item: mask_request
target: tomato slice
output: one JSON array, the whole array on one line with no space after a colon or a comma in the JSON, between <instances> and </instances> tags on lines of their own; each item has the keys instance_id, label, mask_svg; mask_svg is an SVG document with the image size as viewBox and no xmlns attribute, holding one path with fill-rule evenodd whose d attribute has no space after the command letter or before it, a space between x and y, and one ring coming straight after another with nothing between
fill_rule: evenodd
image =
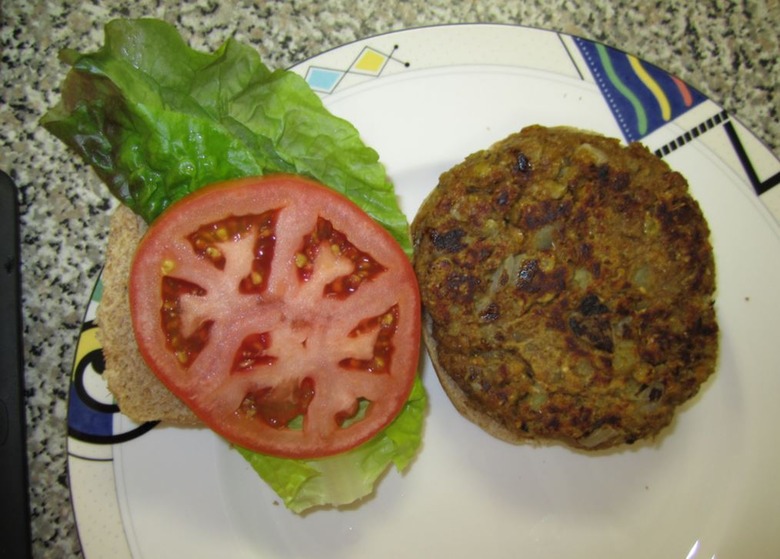
<instances>
[{"instance_id":1,"label":"tomato slice","mask_svg":"<svg viewBox=\"0 0 780 559\"><path fill-rule=\"evenodd\" d=\"M420 347L420 298L411 263L396 241L356 205L329 188L296 176L276 175L230 181L207 187L177 202L153 223L139 245L132 265L129 290L133 326L140 351L154 373L212 429L233 443L261 453L297 458L327 456L345 451L373 437L394 419L408 398L417 370Z\"/></svg>"}]
</instances>

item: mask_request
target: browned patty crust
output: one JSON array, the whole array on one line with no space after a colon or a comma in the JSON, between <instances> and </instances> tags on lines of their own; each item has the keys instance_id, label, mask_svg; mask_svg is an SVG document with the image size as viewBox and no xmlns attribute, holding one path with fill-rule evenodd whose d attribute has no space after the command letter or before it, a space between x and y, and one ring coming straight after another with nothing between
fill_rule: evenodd
<instances>
[{"instance_id":1,"label":"browned patty crust","mask_svg":"<svg viewBox=\"0 0 780 559\"><path fill-rule=\"evenodd\" d=\"M494 435L513 442L555 440L583 449L601 449L653 436L670 423L676 407L693 396L715 369L718 350L718 328L713 307L715 272L708 226L696 201L689 194L686 180L638 143L624 147L617 140L574 129L531 126L473 155L441 176L438 185L422 205L412 225L415 260L428 326L426 343L445 390L461 412Z\"/></svg>"}]
</instances>

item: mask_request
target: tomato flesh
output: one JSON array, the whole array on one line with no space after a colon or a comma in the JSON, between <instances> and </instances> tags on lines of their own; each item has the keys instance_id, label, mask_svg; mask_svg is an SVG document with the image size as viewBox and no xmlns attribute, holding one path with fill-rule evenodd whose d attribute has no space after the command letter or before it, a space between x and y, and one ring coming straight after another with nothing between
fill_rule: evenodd
<instances>
[{"instance_id":1,"label":"tomato flesh","mask_svg":"<svg viewBox=\"0 0 780 559\"><path fill-rule=\"evenodd\" d=\"M313 273L314 265L321 246L337 255L352 261L355 269L350 274L338 277L324 287L323 294L327 296L347 297L356 290L363 281L368 281L386 270L368 254L357 249L353 244L349 242L344 234L333 229L332 223L320 217L317 221L316 229L305 238L302 252L296 253L296 262L301 280L306 281L310 280Z\"/></svg>"},{"instance_id":2,"label":"tomato flesh","mask_svg":"<svg viewBox=\"0 0 780 559\"><path fill-rule=\"evenodd\" d=\"M132 320L140 352L156 375L211 428L231 442L257 452L296 458L327 456L351 449L377 434L395 418L408 398L417 370L420 345L420 300L415 275L403 250L385 230L345 197L317 183L295 176L277 175L224 182L201 190L176 203L152 224L135 253L129 286Z\"/></svg>"}]
</instances>

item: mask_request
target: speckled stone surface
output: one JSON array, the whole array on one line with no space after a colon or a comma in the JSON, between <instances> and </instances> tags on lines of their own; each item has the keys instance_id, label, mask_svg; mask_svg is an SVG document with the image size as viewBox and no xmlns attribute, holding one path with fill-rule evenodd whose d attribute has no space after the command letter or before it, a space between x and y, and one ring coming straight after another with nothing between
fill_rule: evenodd
<instances>
[{"instance_id":1,"label":"speckled stone surface","mask_svg":"<svg viewBox=\"0 0 780 559\"><path fill-rule=\"evenodd\" d=\"M114 17L155 16L177 24L196 48L213 49L231 35L255 45L269 66L282 68L337 45L386 31L424 25L463 22L495 22L520 24L575 34L616 46L658 65L696 87L742 121L777 154L780 147L780 124L778 91L780 2L776 0L736 1L721 0L632 2L619 0L451 1L439 0L384 1L370 0L300 1L178 0L93 0L85 2L5 0L0 21L0 80L0 167L16 180L20 193L28 441L33 547L35 557L79 557L81 553L69 497L66 457L66 412L68 380L82 315L102 262L109 210L114 204L103 185L37 124L43 112L56 103L65 68L58 61L56 52L65 47L91 51L102 43L102 24Z\"/></svg>"}]
</instances>

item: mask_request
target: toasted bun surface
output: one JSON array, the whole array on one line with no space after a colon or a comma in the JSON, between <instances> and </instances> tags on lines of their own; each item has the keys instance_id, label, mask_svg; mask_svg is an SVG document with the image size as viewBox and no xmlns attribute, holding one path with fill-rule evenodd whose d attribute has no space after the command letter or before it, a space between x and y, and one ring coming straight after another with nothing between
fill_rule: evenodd
<instances>
[{"instance_id":1,"label":"toasted bun surface","mask_svg":"<svg viewBox=\"0 0 780 559\"><path fill-rule=\"evenodd\" d=\"M678 406L692 397L715 370L718 350L718 328L714 311L715 270L708 226L695 200L689 195L686 180L641 145L622 146L617 140L573 129L533 126L467 158L441 176L438 185L422 205L412 225L415 264L424 305L426 346L444 389L460 413L496 437L513 442L559 442L585 450L602 449L653 437L670 423Z\"/></svg>"},{"instance_id":2,"label":"toasted bun surface","mask_svg":"<svg viewBox=\"0 0 780 559\"><path fill-rule=\"evenodd\" d=\"M131 264L135 250L146 229L146 224L129 209L122 205L117 208L111 219L105 266L102 275L103 291L101 301L97 311L98 335L103 348L105 367L103 375L123 414L136 422L163 421L179 425L198 425L200 421L189 408L168 390L164 386L147 366L137 348L131 322L128 298L128 281Z\"/></svg>"}]
</instances>

